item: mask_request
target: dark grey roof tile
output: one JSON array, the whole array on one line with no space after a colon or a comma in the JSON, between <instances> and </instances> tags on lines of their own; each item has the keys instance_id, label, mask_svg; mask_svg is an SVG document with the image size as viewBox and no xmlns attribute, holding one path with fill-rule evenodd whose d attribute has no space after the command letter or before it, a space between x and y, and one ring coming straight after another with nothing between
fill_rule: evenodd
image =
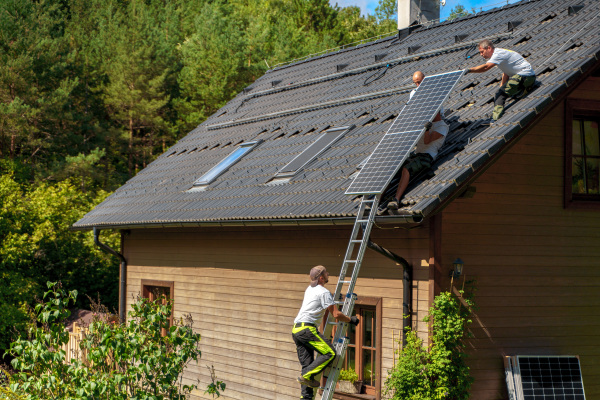
<instances>
[{"instance_id":1,"label":"dark grey roof tile","mask_svg":"<svg viewBox=\"0 0 600 400\"><path fill-rule=\"evenodd\" d=\"M381 122L391 115L397 115L408 99L408 91L367 99L355 99L348 103L348 98L410 84L412 74L417 68L428 74L440 73L482 63L478 55L466 61L467 47L402 62L388 69L381 78L365 86L364 79L382 72L384 68L312 81L316 77L336 74L336 64L348 63L347 70L375 64L375 54L387 53L383 63L407 56L409 46L421 46L416 54L454 44L454 36L468 34L464 40L475 40L500 33L505 35L497 44L525 54L538 73L541 86L525 98L510 105L501 120L489 127L480 124L491 113L493 96L498 87L499 71L464 76L463 83L450 96L445 106L452 130L434 166L433 177L414 184L406 194L411 204L403 208L403 212L428 214L519 132L583 74L598 63L600 26L592 22L600 8L600 2L586 1L584 10L572 16L565 12L569 4L579 4L580 0L569 0L559 3L552 0L536 0L511 5L428 27L420 27L402 42L391 45L393 37L279 67L267 73L251 85L252 90L240 94L115 192L106 200L75 224L76 228L140 225L155 223L193 223L201 221L227 221L353 215L358 203L343 193L350 183L348 178L375 147L392 122ZM351 125L357 126L287 183L275 186L265 185L282 167L317 138L319 132L327 126ZM231 152L238 142L261 139L263 143L218 178L202 192L187 193L193 182ZM510 33L507 23L514 20L524 21ZM373 117L379 119L365 127L360 126ZM328 101L340 102L326 107L318 105ZM273 80L281 80L281 86L271 88ZM553 11L557 17L546 19ZM217 123L226 123L221 127L211 126Z\"/></svg>"}]
</instances>

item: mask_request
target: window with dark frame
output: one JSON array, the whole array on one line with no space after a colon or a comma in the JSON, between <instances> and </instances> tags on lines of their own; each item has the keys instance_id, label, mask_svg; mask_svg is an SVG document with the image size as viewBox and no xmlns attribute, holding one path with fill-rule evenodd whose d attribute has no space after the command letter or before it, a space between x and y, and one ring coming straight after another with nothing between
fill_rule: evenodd
<instances>
[{"instance_id":1,"label":"window with dark frame","mask_svg":"<svg viewBox=\"0 0 600 400\"><path fill-rule=\"evenodd\" d=\"M275 174L275 178L288 178L294 176L299 171L327 149L334 143L346 134L346 133L355 126L345 126L341 127L329 128L301 153L299 154Z\"/></svg>"},{"instance_id":2,"label":"window with dark frame","mask_svg":"<svg viewBox=\"0 0 600 400\"><path fill-rule=\"evenodd\" d=\"M141 289L142 297L147 299L152 302L156 301L160 301L162 304L166 304L166 302L173 299L174 289L174 281L142 280L141 285ZM171 314L169 321L169 326L173 326L173 308ZM163 328L161 333L164 337L167 333L167 330Z\"/></svg>"},{"instance_id":3,"label":"window with dark frame","mask_svg":"<svg viewBox=\"0 0 600 400\"><path fill-rule=\"evenodd\" d=\"M195 181L193 185L195 187L207 186L225 172L233 165L239 161L243 157L261 143L261 140L256 141L241 143L238 147L202 176Z\"/></svg>"},{"instance_id":4,"label":"window with dark frame","mask_svg":"<svg viewBox=\"0 0 600 400\"><path fill-rule=\"evenodd\" d=\"M355 303L353 314L359 317L359 326L349 325L347 334L349 341L344 361L343 368L347 369L351 368L355 370L363 384L361 392L362 397L356 397L363 399L367 395L371 395L368 398L376 399L381 390L381 382L380 382L381 370L381 299L370 297L358 297ZM336 392L333 398L352 398L351 394L339 394Z\"/></svg>"},{"instance_id":5,"label":"window with dark frame","mask_svg":"<svg viewBox=\"0 0 600 400\"><path fill-rule=\"evenodd\" d=\"M600 135L599 131L600 117L600 102L587 100L575 100L571 99L566 101L565 154L565 207L591 208L600 209Z\"/></svg>"}]
</instances>

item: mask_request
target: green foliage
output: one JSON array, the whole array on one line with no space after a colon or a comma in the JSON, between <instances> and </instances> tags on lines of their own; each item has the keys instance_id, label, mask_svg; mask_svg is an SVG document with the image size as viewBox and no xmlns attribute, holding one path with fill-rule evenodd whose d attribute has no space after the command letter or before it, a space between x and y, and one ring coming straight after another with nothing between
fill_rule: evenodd
<instances>
[{"instance_id":1,"label":"green foliage","mask_svg":"<svg viewBox=\"0 0 600 400\"><path fill-rule=\"evenodd\" d=\"M11 344L9 352L15 357L12 361L12 367L19 372L15 373L10 384L10 390L29 399L49 399L68 398L71 391L69 387L70 376L69 365L65 363L65 352L60 347L69 341L69 335L64 327L63 322L70 314L68 307L74 303L77 295L77 291L66 292L59 284L48 282L48 290L43 297L44 301L35 306L35 320L40 325L30 328L27 339L19 338Z\"/></svg>"},{"instance_id":2,"label":"green foliage","mask_svg":"<svg viewBox=\"0 0 600 400\"><path fill-rule=\"evenodd\" d=\"M407 331L407 343L400 353L395 367L391 370L385 383L385 392L392 400L438 400L445 399L468 400L472 379L465 361L466 356L463 340L466 334L466 330L471 321L469 317L472 300L461 298L469 307L462 307L460 301L452 296L448 291L437 296L425 322L431 322L432 327L431 342L429 349L425 349L422 342L414 331Z\"/></svg>"},{"instance_id":3,"label":"green foliage","mask_svg":"<svg viewBox=\"0 0 600 400\"><path fill-rule=\"evenodd\" d=\"M449 21L466 16L470 14L468 10L463 6L459 4L452 9L451 10L449 15L448 18Z\"/></svg>"},{"instance_id":4,"label":"green foliage","mask_svg":"<svg viewBox=\"0 0 600 400\"><path fill-rule=\"evenodd\" d=\"M214 368L214 366L208 367L211 377L211 383L207 386L207 390L203 393L207 394L211 394L213 398L220 397L221 393L225 390L226 386L225 382L217 380Z\"/></svg>"},{"instance_id":5,"label":"green foliage","mask_svg":"<svg viewBox=\"0 0 600 400\"><path fill-rule=\"evenodd\" d=\"M0 3L0 157L27 166L19 169L18 181L56 181L71 177L78 178L83 190L114 190L227 102L266 71L266 62L272 65L395 30L395 0L380 0L375 16L361 16L359 8L331 6L329 0L218 0L214 1L174 0L169 2L154 0L5 0ZM0 173L18 170L0 162Z\"/></svg>"},{"instance_id":6,"label":"green foliage","mask_svg":"<svg viewBox=\"0 0 600 400\"><path fill-rule=\"evenodd\" d=\"M44 301L35 306L35 315L38 326L30 329L28 339L20 338L13 342L9 351L13 358L12 367L19 372L13 374L9 387L3 386L3 390L27 400L66 399L186 399L193 389L198 389L196 384L184 385L181 379L184 368L192 361L198 361L201 354L199 348L200 334L193 332L191 316L171 326L169 322L173 303L166 301L151 302L146 299L138 299L132 306L127 323L121 324L113 322L105 313L97 314L80 345L82 360L65 360L65 351L60 348L69 341L69 335L64 328L64 319L70 314L67 308L76 301L77 292L65 292L59 284L48 283L49 290L44 294ZM219 394L226 388L223 382L215 381L211 393Z\"/></svg>"},{"instance_id":7,"label":"green foliage","mask_svg":"<svg viewBox=\"0 0 600 400\"><path fill-rule=\"evenodd\" d=\"M58 280L84 294L95 296L100 292L103 300L112 308L117 304L118 261L98 249L90 232L72 232L69 227L104 198L107 193L101 192L96 196L82 193L76 186L67 181L56 184L43 183L33 186L19 184L9 175L0 175L0 302L3 306L3 316L0 320L0 352L7 348L15 332L23 332L29 319L28 307L33 305L34 296L41 296L41 290L45 285L46 279ZM105 235L105 239L112 247L118 247L118 235ZM78 301L77 306L82 307L84 302Z\"/></svg>"},{"instance_id":8,"label":"green foliage","mask_svg":"<svg viewBox=\"0 0 600 400\"><path fill-rule=\"evenodd\" d=\"M350 369L341 369L339 375L339 380L346 381L350 381L351 383L355 383L358 379L359 378L357 373L356 372L353 368L348 368Z\"/></svg>"}]
</instances>

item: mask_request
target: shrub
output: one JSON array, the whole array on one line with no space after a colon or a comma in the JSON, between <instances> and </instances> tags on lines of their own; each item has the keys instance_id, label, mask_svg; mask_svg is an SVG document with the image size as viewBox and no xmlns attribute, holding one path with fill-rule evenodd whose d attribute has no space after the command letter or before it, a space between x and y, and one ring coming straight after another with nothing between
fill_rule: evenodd
<instances>
[{"instance_id":1,"label":"shrub","mask_svg":"<svg viewBox=\"0 0 600 400\"><path fill-rule=\"evenodd\" d=\"M201 355L199 348L200 334L193 332L191 316L169 327L169 320L172 309L171 302L151 302L146 299L137 299L128 315L128 321L122 324L111 322L109 318L96 317L88 328L88 332L79 347L85 355L82 360L65 360L65 352L61 347L68 342L69 336L64 327L63 320L69 316L68 306L74 303L77 295L75 291L65 292L59 284L48 283L49 291L45 293L43 301L34 308L38 326L31 329L27 339L20 338L11 344L9 352L14 358L11 365L17 372L13 374L8 389L15 395L27 400L68 399L151 399L155 400L172 399L186 399L193 389L198 388L196 384L183 385L182 376L185 367L192 361L197 362ZM217 388L224 391L223 384Z\"/></svg>"},{"instance_id":2,"label":"shrub","mask_svg":"<svg viewBox=\"0 0 600 400\"><path fill-rule=\"evenodd\" d=\"M339 375L339 380L346 381L351 381L349 382L354 383L359 379L358 375L353 368L348 368L350 369L341 369Z\"/></svg>"},{"instance_id":3,"label":"shrub","mask_svg":"<svg viewBox=\"0 0 600 400\"><path fill-rule=\"evenodd\" d=\"M384 393L393 400L438 400L442 399L467 400L472 379L465 361L466 356L463 342L467 327L472 322L467 318L470 312L468 307L461 307L460 302L448 292L444 292L435 298L433 306L424 321L432 323L431 343L428 350L424 348L423 344L414 331L407 331L407 345L399 352L398 362L389 374L385 384ZM470 308L473 304L469 299L463 298Z\"/></svg>"}]
</instances>

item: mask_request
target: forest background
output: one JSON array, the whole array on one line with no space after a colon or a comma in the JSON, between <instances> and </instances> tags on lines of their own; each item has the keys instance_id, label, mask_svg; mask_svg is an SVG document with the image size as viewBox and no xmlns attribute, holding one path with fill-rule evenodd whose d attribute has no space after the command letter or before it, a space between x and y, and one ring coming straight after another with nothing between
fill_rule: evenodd
<instances>
[{"instance_id":1,"label":"forest background","mask_svg":"<svg viewBox=\"0 0 600 400\"><path fill-rule=\"evenodd\" d=\"M272 66L292 59L386 33L394 34L396 29L396 0L380 0L375 15L361 16L360 8L333 6L323 0L1 0L0 8L0 358L12 339L25 330L31 318L30 308L46 286L46 281L62 281L63 287L80 292L77 307L87 307L86 295L100 300L111 309L116 308L118 291L118 261L95 247L91 233L70 231L70 226L117 188L150 163ZM114 233L103 238L112 248L119 248L119 235ZM450 17L466 13L463 7Z\"/></svg>"}]
</instances>

